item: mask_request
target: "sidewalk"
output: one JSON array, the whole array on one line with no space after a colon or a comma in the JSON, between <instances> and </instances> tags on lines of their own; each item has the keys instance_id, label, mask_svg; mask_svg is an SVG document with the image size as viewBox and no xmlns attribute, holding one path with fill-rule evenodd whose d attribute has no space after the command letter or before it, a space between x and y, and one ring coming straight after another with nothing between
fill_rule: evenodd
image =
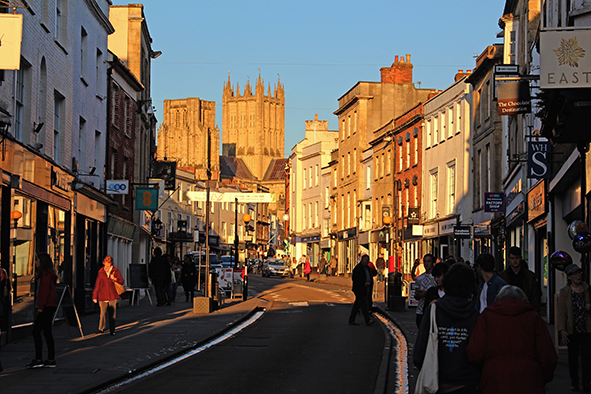
<instances>
[{"instance_id":1,"label":"sidewalk","mask_svg":"<svg viewBox=\"0 0 591 394\"><path fill-rule=\"evenodd\" d=\"M384 284L382 283L377 285L377 297L374 296L374 305L378 307L383 313L387 314L390 318L401 330L407 339L409 360L408 359L409 382L409 394L414 393L414 387L416 380L419 371L415 368L412 360L413 348L417 333L417 329L415 321L415 308L411 307L402 312L388 310L384 290ZM566 348L558 350L559 360L554 375L554 380L546 385L546 392L554 394L562 394L573 393L570 389L570 379L568 367L568 353ZM311 274L310 279L316 282L343 286L349 288L352 286L351 278L330 276L328 277L320 277L316 274ZM553 340L554 340L554 325L550 323L547 327ZM510 335L510 329L507 329L507 335Z\"/></svg>"},{"instance_id":2,"label":"sidewalk","mask_svg":"<svg viewBox=\"0 0 591 394\"><path fill-rule=\"evenodd\" d=\"M27 369L25 366L34 358L34 345L32 335L1 347L0 358L4 370L0 375L0 391L13 394L28 393L81 393L118 378L127 376L130 371L142 369L175 355L198 344L227 329L229 325L244 319L258 306L260 298L251 298L244 302L227 300L220 310L207 314L193 314L192 304L184 301L184 294L178 294L176 303L170 306L157 307L151 305L147 298L142 299L139 305L130 306L128 300L123 300L117 310L117 328L116 335L98 334L98 313L80 316L84 337L81 339L78 327L69 327L63 322L56 322L53 330L56 347L56 368ZM44 340L43 357L47 358L46 346Z\"/></svg>"},{"instance_id":3,"label":"sidewalk","mask_svg":"<svg viewBox=\"0 0 591 394\"><path fill-rule=\"evenodd\" d=\"M54 326L57 368L28 369L24 366L34 357L34 344L31 336L13 342L1 348L0 357L4 370L0 375L0 393L82 393L112 380L126 376L131 371L142 369L161 361L208 339L224 330L230 325L246 317L259 305L260 299L253 297L244 302L240 300L226 303L221 309L209 314L193 314L191 304L183 302L183 294L178 294L178 303L163 307L151 306L147 298L141 300L139 305L131 306L124 300L117 311L117 335L97 334L99 313L81 316L84 338L80 338L78 327L67 327L64 321ZM409 393L413 393L417 372L412 362L412 351L417 332L414 307L401 312L388 311L384 293L384 285L380 283L377 287L378 296L374 298L374 304L392 319L407 338L409 353ZM549 393L571 393L566 349L559 351L559 362L552 382L546 386ZM320 277L316 274L311 274L311 281L341 286L350 289L352 279L343 277ZM553 337L554 326L548 325L549 331ZM46 359L46 348L44 343L44 356Z\"/></svg>"}]
</instances>

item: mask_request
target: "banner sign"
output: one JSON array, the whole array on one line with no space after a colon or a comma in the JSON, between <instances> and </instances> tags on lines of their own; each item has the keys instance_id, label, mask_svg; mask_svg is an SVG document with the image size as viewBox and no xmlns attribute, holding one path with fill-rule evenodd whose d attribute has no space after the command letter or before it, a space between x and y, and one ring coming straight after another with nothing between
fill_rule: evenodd
<instances>
[{"instance_id":1,"label":"banner sign","mask_svg":"<svg viewBox=\"0 0 591 394\"><path fill-rule=\"evenodd\" d=\"M237 198L239 203L268 203L275 202L275 194L269 193L249 193L227 192L223 193L212 191L210 191L210 202L234 202ZM204 191L187 191L186 194L190 201L206 201L207 197L207 193Z\"/></svg>"},{"instance_id":2,"label":"banner sign","mask_svg":"<svg viewBox=\"0 0 591 394\"><path fill-rule=\"evenodd\" d=\"M159 192L159 188L136 188L135 203L135 210L146 210L154 212L158 210Z\"/></svg>"},{"instance_id":3,"label":"banner sign","mask_svg":"<svg viewBox=\"0 0 591 394\"><path fill-rule=\"evenodd\" d=\"M505 197L504 193L500 193L484 192L484 211L488 213L501 212L505 213Z\"/></svg>"},{"instance_id":4,"label":"banner sign","mask_svg":"<svg viewBox=\"0 0 591 394\"><path fill-rule=\"evenodd\" d=\"M540 88L545 89L584 88L591 87L591 30L587 29L583 30L540 31Z\"/></svg>"},{"instance_id":5,"label":"banner sign","mask_svg":"<svg viewBox=\"0 0 591 394\"><path fill-rule=\"evenodd\" d=\"M550 160L551 144L547 141L542 142L540 141L531 141L527 143L528 164L527 171L527 178L540 179L549 179L551 176L550 165L551 161Z\"/></svg>"},{"instance_id":6,"label":"banner sign","mask_svg":"<svg viewBox=\"0 0 591 394\"><path fill-rule=\"evenodd\" d=\"M531 112L531 99L529 89L529 81L524 80L522 81L499 82L497 85L497 106L499 115L511 115L529 113Z\"/></svg>"}]
</instances>

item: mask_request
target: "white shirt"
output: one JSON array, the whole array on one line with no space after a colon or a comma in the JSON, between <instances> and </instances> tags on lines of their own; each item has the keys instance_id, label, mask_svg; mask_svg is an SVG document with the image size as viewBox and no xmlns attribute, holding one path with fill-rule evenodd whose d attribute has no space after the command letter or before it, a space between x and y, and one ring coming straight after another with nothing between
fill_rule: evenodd
<instances>
[{"instance_id":1,"label":"white shirt","mask_svg":"<svg viewBox=\"0 0 591 394\"><path fill-rule=\"evenodd\" d=\"M427 290L432 287L437 285L432 275L425 272L416 278L415 284L416 284L418 290ZM423 314L425 307L424 302L425 304L425 299L423 296L419 301L416 312L418 314Z\"/></svg>"}]
</instances>

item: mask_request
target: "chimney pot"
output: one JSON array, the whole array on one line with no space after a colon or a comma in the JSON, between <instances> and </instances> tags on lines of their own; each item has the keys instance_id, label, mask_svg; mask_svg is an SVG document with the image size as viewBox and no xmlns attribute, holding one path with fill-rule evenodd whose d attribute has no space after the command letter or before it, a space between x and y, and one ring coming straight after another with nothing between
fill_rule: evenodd
<instances>
[{"instance_id":1,"label":"chimney pot","mask_svg":"<svg viewBox=\"0 0 591 394\"><path fill-rule=\"evenodd\" d=\"M396 63L400 60L397 58L399 58L397 54L395 57L395 63Z\"/></svg>"},{"instance_id":2,"label":"chimney pot","mask_svg":"<svg viewBox=\"0 0 591 394\"><path fill-rule=\"evenodd\" d=\"M411 56L412 55L408 54L406 56L406 62L410 63Z\"/></svg>"}]
</instances>

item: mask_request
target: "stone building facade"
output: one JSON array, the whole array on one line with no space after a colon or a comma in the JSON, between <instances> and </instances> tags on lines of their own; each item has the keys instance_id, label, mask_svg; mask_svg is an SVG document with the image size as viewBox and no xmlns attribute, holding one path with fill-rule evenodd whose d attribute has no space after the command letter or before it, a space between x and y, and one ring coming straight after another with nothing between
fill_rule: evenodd
<instances>
[{"instance_id":1,"label":"stone building facade","mask_svg":"<svg viewBox=\"0 0 591 394\"><path fill-rule=\"evenodd\" d=\"M158 133L158 149L157 156L159 160L177 161L177 167L185 167L194 168L196 180L207 180L208 154L207 149L208 131L210 134L211 152L210 152L212 179L216 179L219 171L219 156L218 152L219 142L219 131L215 123L215 102L202 100L198 98L188 98L173 100L164 100L163 111L163 121Z\"/></svg>"},{"instance_id":2,"label":"stone building facade","mask_svg":"<svg viewBox=\"0 0 591 394\"><path fill-rule=\"evenodd\" d=\"M285 98L283 85L279 81L272 92L269 84L266 96L264 90L264 83L259 75L255 87L254 95L249 81L246 85L242 95L238 84L233 89L229 76L223 90L223 120L222 125L223 135L222 140L224 156L234 156L243 160L255 177L262 180L272 160L284 158L285 114Z\"/></svg>"}]
</instances>

